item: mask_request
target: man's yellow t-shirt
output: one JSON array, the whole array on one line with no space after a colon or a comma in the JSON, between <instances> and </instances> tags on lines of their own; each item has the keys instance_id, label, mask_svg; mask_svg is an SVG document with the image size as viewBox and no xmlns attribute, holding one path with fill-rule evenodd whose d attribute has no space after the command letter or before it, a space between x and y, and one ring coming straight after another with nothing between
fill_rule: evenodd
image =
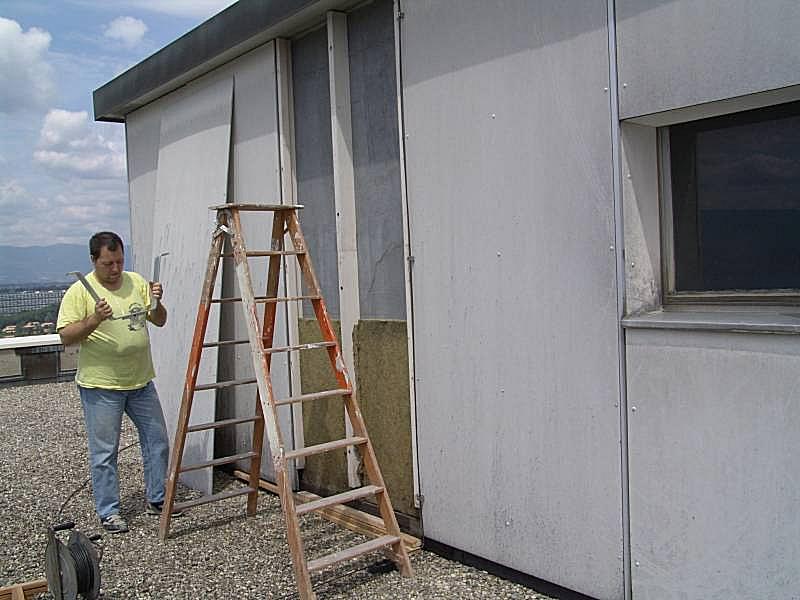
<instances>
[{"instance_id":1,"label":"man's yellow t-shirt","mask_svg":"<svg viewBox=\"0 0 800 600\"><path fill-rule=\"evenodd\" d=\"M76 382L82 387L121 390L136 389L145 386L155 375L150 350L150 343L144 310L150 306L150 291L148 282L137 273L125 271L122 275L122 284L118 290L108 290L96 279L94 271L85 277L100 297L105 299L111 308L115 317L142 310L140 315L127 319L115 320L105 319L80 345ZM80 282L76 282L67 291L61 302L57 322L57 330L91 316L95 309L95 301Z\"/></svg>"}]
</instances>

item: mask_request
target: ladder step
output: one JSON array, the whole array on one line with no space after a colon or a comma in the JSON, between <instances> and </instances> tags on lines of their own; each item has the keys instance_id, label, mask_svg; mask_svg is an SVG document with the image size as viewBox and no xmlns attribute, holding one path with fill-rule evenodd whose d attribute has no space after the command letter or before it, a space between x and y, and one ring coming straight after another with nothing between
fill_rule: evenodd
<instances>
[{"instance_id":1,"label":"ladder step","mask_svg":"<svg viewBox=\"0 0 800 600\"><path fill-rule=\"evenodd\" d=\"M276 205L262 204L240 203L230 203L226 204L218 205L208 207L211 210L234 209L241 211L289 211L304 208L304 205L297 204L295 205Z\"/></svg>"},{"instance_id":2,"label":"ladder step","mask_svg":"<svg viewBox=\"0 0 800 600\"><path fill-rule=\"evenodd\" d=\"M211 422L194 425L187 428L187 433L220 428L225 426L249 422L254 422L260 419L262 417L254 416L247 417L235 418Z\"/></svg>"},{"instance_id":3,"label":"ladder step","mask_svg":"<svg viewBox=\"0 0 800 600\"><path fill-rule=\"evenodd\" d=\"M316 500L297 505L296 510L297 515L301 515L331 506L345 504L349 502L377 494L383 491L383 487L372 485L354 489L332 496L320 498Z\"/></svg>"},{"instance_id":4,"label":"ladder step","mask_svg":"<svg viewBox=\"0 0 800 600\"><path fill-rule=\"evenodd\" d=\"M320 295L300 295L302 296L282 297L274 297L258 296L254 298L256 303L271 303L286 302L304 300L313 300L320 299ZM231 297L229 298L222 298L212 299L210 303L223 303L242 302L242 297Z\"/></svg>"},{"instance_id":5,"label":"ladder step","mask_svg":"<svg viewBox=\"0 0 800 600\"><path fill-rule=\"evenodd\" d=\"M245 487L236 490L228 491L206 496L180 503L176 503L172 506L174 511L183 510L195 506L204 504L251 493L256 490L251 487Z\"/></svg>"},{"instance_id":6,"label":"ladder step","mask_svg":"<svg viewBox=\"0 0 800 600\"><path fill-rule=\"evenodd\" d=\"M234 380L205 384L195 386L195 391L201 391L214 389L218 389L254 383L258 380L254 378L247 378L249 379Z\"/></svg>"},{"instance_id":7,"label":"ladder step","mask_svg":"<svg viewBox=\"0 0 800 600\"><path fill-rule=\"evenodd\" d=\"M332 390L306 394L300 395L274 401L276 406L296 403L320 399L339 396L348 395L352 393L350 390L344 389L335 389L337 390Z\"/></svg>"},{"instance_id":8,"label":"ladder step","mask_svg":"<svg viewBox=\"0 0 800 600\"><path fill-rule=\"evenodd\" d=\"M400 538L395 536L386 535L352 547L330 555L324 556L318 559L308 562L308 568L309 572L319 571L338 563L353 559L359 556L370 553L388 546L398 543Z\"/></svg>"},{"instance_id":9,"label":"ladder step","mask_svg":"<svg viewBox=\"0 0 800 600\"><path fill-rule=\"evenodd\" d=\"M248 251L244 253L248 257L263 257L282 256L301 255L306 254L306 251L288 250L283 250L279 251L275 250L270 250L268 251ZM220 254L220 258L233 258L235 254L228 252L224 252Z\"/></svg>"},{"instance_id":10,"label":"ladder step","mask_svg":"<svg viewBox=\"0 0 800 600\"><path fill-rule=\"evenodd\" d=\"M270 354L281 352L300 350L305 350L322 348L333 347L338 344L335 342L316 342L312 343L308 343L290 346L274 347L264 349L265 353Z\"/></svg>"},{"instance_id":11,"label":"ladder step","mask_svg":"<svg viewBox=\"0 0 800 600\"><path fill-rule=\"evenodd\" d=\"M184 472L233 463L238 461L252 458L259 455L255 452L251 451L244 453L215 459L201 463L197 463L183 466L182 465L178 472Z\"/></svg>"},{"instance_id":12,"label":"ladder step","mask_svg":"<svg viewBox=\"0 0 800 600\"><path fill-rule=\"evenodd\" d=\"M367 437L360 437L356 436L354 437L346 438L295 450L286 452L284 457L288 460L314 455L352 446L362 445L368 442Z\"/></svg>"}]
</instances>

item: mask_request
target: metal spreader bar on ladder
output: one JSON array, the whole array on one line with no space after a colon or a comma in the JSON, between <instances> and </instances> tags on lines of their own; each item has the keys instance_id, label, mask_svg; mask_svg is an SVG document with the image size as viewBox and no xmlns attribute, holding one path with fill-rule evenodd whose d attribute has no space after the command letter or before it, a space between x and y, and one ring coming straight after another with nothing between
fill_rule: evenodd
<instances>
[{"instance_id":1,"label":"metal spreader bar on ladder","mask_svg":"<svg viewBox=\"0 0 800 600\"><path fill-rule=\"evenodd\" d=\"M410 577L413 573L381 471L361 413L301 230L297 214L300 205L226 204L210 207L216 214L217 229L213 234L189 358L174 444L172 450L159 535L163 541L168 535L173 511L239 495L248 495L247 514L252 517L256 512L263 436L266 431L274 467L276 482L287 529L287 536L300 600L316 599L309 574L372 552L383 551L396 565L402 575ZM307 561L299 526L300 515L362 499L374 497L387 534L313 561ZM289 477L289 461L307 456L340 450L352 446L361 454L367 485L307 503L296 504ZM352 427L351 437L297 449L285 446L277 414L277 406L309 402L328 398L340 398ZM270 370L272 353L325 348L336 382L336 388L279 399L274 397ZM195 391L215 389L257 383L255 416L188 426ZM175 503L175 492L180 472L227 464L241 460L250 460L249 486L235 491L202 497L188 502ZM252 449L248 452L192 465L182 465L186 436L193 432L238 425L253 422ZM204 348L243 343L250 345L255 378L197 384L198 365ZM322 342L278 347L273 345L277 305L281 302L310 300L322 337ZM247 326L248 339L204 342L211 304L240 301ZM247 251L239 213L244 211L273 213L270 250ZM212 298L220 260L225 256L233 256L241 296L234 298ZM280 272L284 260L297 259L307 294L287 298L278 295ZM247 257L267 257L269 261L265 296L255 296ZM284 250L284 238L287 232L293 248ZM264 307L260 324L257 309L262 303ZM233 252L223 251L226 238Z\"/></svg>"}]
</instances>

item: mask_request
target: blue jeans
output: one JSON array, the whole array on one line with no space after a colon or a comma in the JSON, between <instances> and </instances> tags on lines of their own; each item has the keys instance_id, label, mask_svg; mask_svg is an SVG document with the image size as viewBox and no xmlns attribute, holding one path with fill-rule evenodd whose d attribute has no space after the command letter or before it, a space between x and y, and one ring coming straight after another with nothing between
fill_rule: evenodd
<instances>
[{"instance_id":1,"label":"blue jeans","mask_svg":"<svg viewBox=\"0 0 800 600\"><path fill-rule=\"evenodd\" d=\"M137 428L143 461L146 497L149 502L160 503L164 500L165 488L164 484L169 457L169 443L163 413L155 386L151 380L145 387L132 390L114 390L78 387L83 407L88 442L92 481L96 512L101 519L119 513L119 484L117 460L123 412L129 416Z\"/></svg>"}]
</instances>

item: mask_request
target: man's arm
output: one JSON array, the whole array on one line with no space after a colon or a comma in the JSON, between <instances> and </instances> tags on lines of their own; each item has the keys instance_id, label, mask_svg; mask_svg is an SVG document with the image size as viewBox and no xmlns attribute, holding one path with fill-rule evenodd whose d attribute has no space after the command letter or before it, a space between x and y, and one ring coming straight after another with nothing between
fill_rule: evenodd
<instances>
[{"instance_id":1,"label":"man's arm","mask_svg":"<svg viewBox=\"0 0 800 600\"><path fill-rule=\"evenodd\" d=\"M58 332L64 345L72 345L80 342L85 339L106 319L112 317L112 309L102 297L95 305L95 311L86 318L62 327Z\"/></svg>"},{"instance_id":2,"label":"man's arm","mask_svg":"<svg viewBox=\"0 0 800 600\"><path fill-rule=\"evenodd\" d=\"M167 311L162 301L161 301L163 294L163 288L160 282L153 282L150 284L151 294L154 299L158 301L158 307L148 312L148 320L156 326L159 327L163 327L167 320Z\"/></svg>"}]
</instances>

